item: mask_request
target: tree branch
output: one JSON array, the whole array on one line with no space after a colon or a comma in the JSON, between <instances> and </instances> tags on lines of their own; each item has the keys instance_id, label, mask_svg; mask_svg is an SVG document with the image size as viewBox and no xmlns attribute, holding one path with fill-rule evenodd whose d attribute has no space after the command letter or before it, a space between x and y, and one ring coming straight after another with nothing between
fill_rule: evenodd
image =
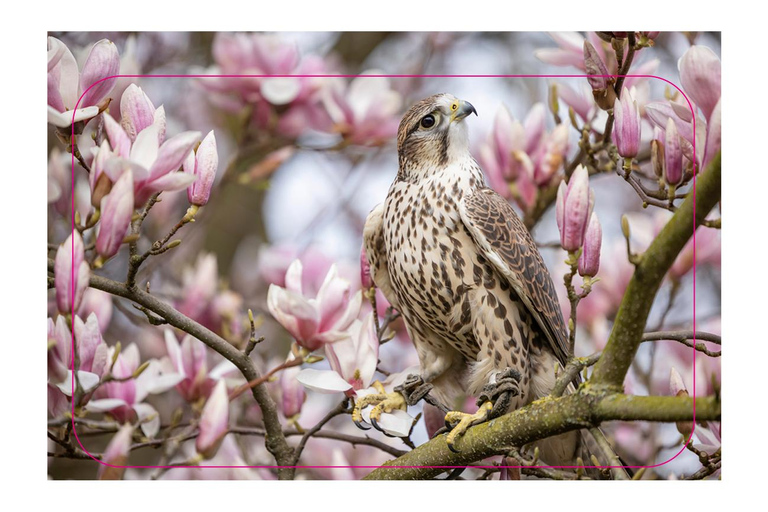
<instances>
[{"instance_id":1,"label":"tree branch","mask_svg":"<svg viewBox=\"0 0 768 512\"><path fill-rule=\"evenodd\" d=\"M467 465L474 461L495 455L505 454L514 446L520 446L547 437L582 428L590 428L604 421L619 420L639 420L669 422L692 420L694 403L691 397L635 396L588 391L581 391L558 399L542 399L494 420L476 426L467 431L458 443L459 453L452 452L448 447L443 435L439 436L396 459L371 472L365 479L428 479L439 475L446 467ZM695 399L696 420L718 420L720 416L720 402L715 396Z\"/></svg>"},{"instance_id":2,"label":"tree branch","mask_svg":"<svg viewBox=\"0 0 768 512\"><path fill-rule=\"evenodd\" d=\"M592 385L609 387L620 391L626 374L640 344L652 304L664 277L680 252L691 237L693 230L701 224L705 217L721 198L721 161L719 152L708 166L706 170L696 178L696 195L689 195L643 255L637 265L623 298L608 341L602 356L596 365L591 381Z\"/></svg>"}]
</instances>

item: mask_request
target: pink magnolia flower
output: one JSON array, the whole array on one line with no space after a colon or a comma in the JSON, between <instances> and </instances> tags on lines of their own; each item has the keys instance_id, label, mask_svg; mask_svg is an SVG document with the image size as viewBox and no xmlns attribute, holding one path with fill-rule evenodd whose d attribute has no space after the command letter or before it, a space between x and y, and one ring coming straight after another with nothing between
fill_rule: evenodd
<instances>
[{"instance_id":1,"label":"pink magnolia flower","mask_svg":"<svg viewBox=\"0 0 768 512\"><path fill-rule=\"evenodd\" d=\"M182 380L176 385L176 389L187 402L195 402L202 397L208 397L216 384L226 375L236 369L230 361L223 361L209 370L207 359L207 352L204 344L190 335L186 335L180 345L176 337L170 329L166 329L164 334L168 359L163 366L167 373L180 375Z\"/></svg>"},{"instance_id":2,"label":"pink magnolia flower","mask_svg":"<svg viewBox=\"0 0 768 512\"><path fill-rule=\"evenodd\" d=\"M66 324L64 317L60 315L55 324L49 317L48 324L48 337L49 341L48 358L48 378L49 410L54 417L68 408L67 397L72 396L73 382L73 373L70 369L73 362L72 353L72 335ZM99 382L100 377L107 362L107 347L102 338L96 315L91 313L85 323L78 317L74 316L75 345L80 361L77 377L82 390L86 393L82 398L82 403L87 403L90 398L88 392L94 389Z\"/></svg>"},{"instance_id":3,"label":"pink magnolia flower","mask_svg":"<svg viewBox=\"0 0 768 512\"><path fill-rule=\"evenodd\" d=\"M366 388L371 384L377 366L379 342L374 329L373 314L369 313L363 321L356 320L351 325L345 338L332 344L324 345L324 351L332 370L303 369L297 376L297 380L308 388L323 393L331 393L344 392L349 396L354 396L356 391Z\"/></svg>"},{"instance_id":4,"label":"pink magnolia flower","mask_svg":"<svg viewBox=\"0 0 768 512\"><path fill-rule=\"evenodd\" d=\"M156 108L150 99L142 89L134 84L130 84L125 90L121 97L120 106L120 124L125 134L131 142L135 141L139 133L145 129L156 123L158 124L158 143L162 143L165 139L166 121L165 111L163 106ZM125 141L121 139L121 145L112 144L120 150ZM119 137L120 134L114 134Z\"/></svg>"},{"instance_id":5,"label":"pink magnolia flower","mask_svg":"<svg viewBox=\"0 0 768 512\"><path fill-rule=\"evenodd\" d=\"M683 156L680 139L675 123L672 118L668 118L665 134L664 155L664 179L669 185L676 186L681 184L683 179Z\"/></svg>"},{"instance_id":6,"label":"pink magnolia flower","mask_svg":"<svg viewBox=\"0 0 768 512\"><path fill-rule=\"evenodd\" d=\"M69 48L56 38L48 36L48 122L59 128L69 128L73 122L85 121L97 116L102 107L102 101L111 91L115 84L115 79L100 81L105 78L118 74L120 61L116 46L110 41L103 39L94 44L89 53L82 70L78 72L78 66ZM81 94L83 96L78 105ZM77 111L73 112L77 104Z\"/></svg>"},{"instance_id":7,"label":"pink magnolia flower","mask_svg":"<svg viewBox=\"0 0 768 512\"><path fill-rule=\"evenodd\" d=\"M99 330L103 333L108 327L112 318L113 310L112 295L106 292L92 288L88 288L84 293L80 308L77 311L77 315L82 318L89 318L92 313L97 317Z\"/></svg>"},{"instance_id":8,"label":"pink magnolia flower","mask_svg":"<svg viewBox=\"0 0 768 512\"><path fill-rule=\"evenodd\" d=\"M290 265L297 258L304 260L302 276L302 288L306 294L316 294L320 288L327 274L334 262L318 246L311 246L303 250L296 246L289 244L276 244L263 247L259 250L257 265L261 278L269 284L273 284L285 288L287 271Z\"/></svg>"},{"instance_id":9,"label":"pink magnolia flower","mask_svg":"<svg viewBox=\"0 0 768 512\"><path fill-rule=\"evenodd\" d=\"M99 386L94 393L94 397L85 408L93 412L105 412L119 422L130 422L138 420L145 435L152 438L159 431L160 423L159 412L151 405L143 402L148 395L162 393L175 386L182 380L184 376L174 373L162 374L160 362L153 359L138 377L131 378L140 366L139 349L133 343L118 354L110 373L115 377L128 380L107 382ZM110 347L107 360L112 361L115 356L115 347ZM103 377L110 371L109 363L104 370Z\"/></svg>"},{"instance_id":10,"label":"pink magnolia flower","mask_svg":"<svg viewBox=\"0 0 768 512\"><path fill-rule=\"evenodd\" d=\"M133 192L133 177L132 172L129 168L120 177L112 188L110 193L101 200L101 214L98 234L96 240L96 250L102 260L108 259L116 254L120 248L130 225L134 209Z\"/></svg>"},{"instance_id":11,"label":"pink magnolia flower","mask_svg":"<svg viewBox=\"0 0 768 512\"><path fill-rule=\"evenodd\" d=\"M83 240L79 232L75 230L59 248L56 255L54 270L57 307L62 314L69 314L78 309L82 300L83 295L89 284L90 274L90 267L85 260Z\"/></svg>"},{"instance_id":12,"label":"pink magnolia flower","mask_svg":"<svg viewBox=\"0 0 768 512\"><path fill-rule=\"evenodd\" d=\"M681 58L678 63L680 78L685 93L693 104L693 114L687 101L683 98L677 98L669 101L646 104L646 112L650 121L661 129L666 130L668 119L672 119L679 134L683 153L689 161L694 162L699 166L706 166L720 148L721 134L721 110L720 106L721 86L721 66L719 58L708 48L700 46L692 46ZM693 154L694 134L694 115L695 117L695 137L696 155Z\"/></svg>"},{"instance_id":13,"label":"pink magnolia flower","mask_svg":"<svg viewBox=\"0 0 768 512\"><path fill-rule=\"evenodd\" d=\"M186 267L182 272L182 300L176 304L176 308L185 315L198 321L204 321L206 312L216 294L218 283L218 269L216 255L207 253L199 253L194 267Z\"/></svg>"},{"instance_id":14,"label":"pink magnolia flower","mask_svg":"<svg viewBox=\"0 0 768 512\"><path fill-rule=\"evenodd\" d=\"M361 285L364 290L368 290L374 285L372 280L371 273L371 268L367 258L365 250L365 246L362 245L360 255L360 267Z\"/></svg>"},{"instance_id":15,"label":"pink magnolia flower","mask_svg":"<svg viewBox=\"0 0 768 512\"><path fill-rule=\"evenodd\" d=\"M586 39L577 32L553 32L549 34L558 45L558 48L548 48L536 50L533 54L543 62L557 66L573 66L587 73L587 66L585 60L585 42L589 42L598 57L610 74L616 74L618 68L617 63L612 51L605 51L606 43L599 38L594 32L589 32Z\"/></svg>"},{"instance_id":16,"label":"pink magnolia flower","mask_svg":"<svg viewBox=\"0 0 768 512\"><path fill-rule=\"evenodd\" d=\"M585 40L583 43L584 65L585 70L588 75L587 79L589 84L593 90L603 90L611 86L610 79L608 70L605 64L595 48L590 42Z\"/></svg>"},{"instance_id":17,"label":"pink magnolia flower","mask_svg":"<svg viewBox=\"0 0 768 512\"><path fill-rule=\"evenodd\" d=\"M334 124L333 131L340 133L350 144L371 145L379 145L396 136L399 120L399 116L402 105L402 96L391 88L390 80L385 77L369 77L361 76L352 80L345 89L344 82L337 82L342 87L329 87L324 90L324 104ZM379 74L379 71L370 71L369 74Z\"/></svg>"},{"instance_id":18,"label":"pink magnolia flower","mask_svg":"<svg viewBox=\"0 0 768 512\"><path fill-rule=\"evenodd\" d=\"M229 111L238 112L250 106L253 112L253 121L259 128L275 130L279 134L289 137L296 137L309 128L327 131L331 125L331 120L322 104L322 88L328 80L323 78L292 76L277 76L273 77L227 78L206 78L200 81L201 86L211 93L211 101ZM213 55L216 65L211 71L217 74L242 75L306 75L327 73L326 65L321 58L314 56L301 57L296 46L277 35L265 34L232 34L218 33L213 42Z\"/></svg>"},{"instance_id":19,"label":"pink magnolia flower","mask_svg":"<svg viewBox=\"0 0 768 512\"><path fill-rule=\"evenodd\" d=\"M298 366L282 370L279 382L283 416L289 419L296 419L300 415L302 407L306 399L306 394L303 386L298 380L298 374L303 370Z\"/></svg>"},{"instance_id":20,"label":"pink magnolia flower","mask_svg":"<svg viewBox=\"0 0 768 512\"><path fill-rule=\"evenodd\" d=\"M554 174L561 165L568 148L568 126L563 123L550 132L545 131L545 106L539 103L533 106L523 123L513 120L506 107L502 106L496 114L493 130L479 151L479 159L488 177L490 185L506 198L514 198L525 211L535 203L539 187L548 184Z\"/></svg>"},{"instance_id":21,"label":"pink magnolia flower","mask_svg":"<svg viewBox=\"0 0 768 512\"><path fill-rule=\"evenodd\" d=\"M585 232L583 250L578 262L578 273L582 276L595 276L599 269L601 244L602 240L602 229L596 213L592 212L589 223Z\"/></svg>"},{"instance_id":22,"label":"pink magnolia flower","mask_svg":"<svg viewBox=\"0 0 768 512\"><path fill-rule=\"evenodd\" d=\"M210 131L195 152L191 152L184 161L182 171L197 178L187 189L188 201L193 205L202 206L208 203L218 166L218 155L214 133Z\"/></svg>"},{"instance_id":23,"label":"pink magnolia flower","mask_svg":"<svg viewBox=\"0 0 768 512\"><path fill-rule=\"evenodd\" d=\"M339 341L347 336L345 332L358 316L362 301L362 295L359 291L350 298L351 284L348 280L338 277L335 264L331 267L316 297L311 299L305 297L302 290L302 262L297 259L291 265L286 274L286 287L282 288L273 284L269 287L267 302L270 313L296 340L300 345L311 351L316 350L325 344Z\"/></svg>"},{"instance_id":24,"label":"pink magnolia flower","mask_svg":"<svg viewBox=\"0 0 768 512\"><path fill-rule=\"evenodd\" d=\"M591 122L595 117L598 112L591 88L588 84L582 83L578 84L576 90L572 89L568 84L562 83L557 83L557 94L563 102L574 110L574 111L584 122Z\"/></svg>"},{"instance_id":25,"label":"pink magnolia flower","mask_svg":"<svg viewBox=\"0 0 768 512\"><path fill-rule=\"evenodd\" d=\"M614 124L613 132L616 145L619 155L625 158L634 158L637 154L639 150L641 135L641 121L639 108L637 103L630 93L628 89L624 88L621 95L621 99L617 98L614 103L613 110L615 123Z\"/></svg>"},{"instance_id":26,"label":"pink magnolia flower","mask_svg":"<svg viewBox=\"0 0 768 512\"><path fill-rule=\"evenodd\" d=\"M561 237L561 246L568 251L576 251L583 245L584 237L592 211L594 202L594 196L589 186L588 172L584 166L579 165L571 176L569 183L561 182L558 191L556 205L556 218Z\"/></svg>"},{"instance_id":27,"label":"pink magnolia flower","mask_svg":"<svg viewBox=\"0 0 768 512\"><path fill-rule=\"evenodd\" d=\"M101 480L120 480L122 478L129 455L132 442L134 427L130 424L124 424L118 431L110 441L102 455L101 462L98 472L98 478Z\"/></svg>"},{"instance_id":28,"label":"pink magnolia flower","mask_svg":"<svg viewBox=\"0 0 768 512\"><path fill-rule=\"evenodd\" d=\"M219 380L206 402L201 414L199 426L199 433L196 439L196 451L206 459L210 459L215 455L228 431L229 423L229 401L226 384L223 380Z\"/></svg>"},{"instance_id":29,"label":"pink magnolia flower","mask_svg":"<svg viewBox=\"0 0 768 512\"><path fill-rule=\"evenodd\" d=\"M678 62L678 67L681 83L683 88L691 99L702 111L708 121L721 97L721 65L720 60L710 48L702 46L694 45L685 52Z\"/></svg>"},{"instance_id":30,"label":"pink magnolia flower","mask_svg":"<svg viewBox=\"0 0 768 512\"><path fill-rule=\"evenodd\" d=\"M709 265L713 267L719 267L721 263L721 234L719 230L702 227L696 231L696 256L695 261L697 266L705 265ZM691 238L679 254L669 271L669 276L673 279L679 280L693 269L694 261L694 250L693 238Z\"/></svg>"}]
</instances>

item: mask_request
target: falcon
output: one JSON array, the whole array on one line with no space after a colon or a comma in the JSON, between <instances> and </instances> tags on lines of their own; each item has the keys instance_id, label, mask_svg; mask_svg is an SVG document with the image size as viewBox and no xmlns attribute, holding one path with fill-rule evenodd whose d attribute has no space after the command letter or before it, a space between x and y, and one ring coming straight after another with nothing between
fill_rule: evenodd
<instances>
[{"instance_id":1,"label":"falcon","mask_svg":"<svg viewBox=\"0 0 768 512\"><path fill-rule=\"evenodd\" d=\"M564 366L568 357L567 332L552 279L531 236L509 203L486 185L481 168L470 153L466 117L477 113L472 104L445 93L423 99L409 109L400 123L397 138L399 170L384 202L371 211L364 226L364 246L374 283L402 316L419 356L421 375L409 378L410 385L417 384L438 402L452 405L460 395L478 396L480 408L474 415L453 411L446 414L446 423L456 425L447 436L448 447L457 452L457 440L470 426L523 406L550 393L555 381L555 365ZM578 448L578 432L561 435L539 444L541 459L550 464L571 464ZM361 408L374 404L371 417L374 422L382 413L414 403L404 391L388 394L381 391L358 400L352 419L359 421Z\"/></svg>"}]
</instances>

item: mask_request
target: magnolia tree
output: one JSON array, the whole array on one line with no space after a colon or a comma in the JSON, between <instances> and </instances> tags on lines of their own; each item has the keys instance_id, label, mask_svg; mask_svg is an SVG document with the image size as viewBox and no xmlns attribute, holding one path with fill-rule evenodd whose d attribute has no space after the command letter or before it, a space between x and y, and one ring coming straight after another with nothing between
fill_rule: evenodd
<instances>
[{"instance_id":1,"label":"magnolia tree","mask_svg":"<svg viewBox=\"0 0 768 512\"><path fill-rule=\"evenodd\" d=\"M88 33L48 36L49 207L48 402L49 473L52 478L173 479L462 478L466 479L717 478L720 470L720 61L717 35L642 32L485 35L472 34L315 34L311 36L252 34L115 34L100 40ZM384 197L397 168L394 138L401 115L414 101L443 90L471 99L482 114L472 131L472 149L492 187L513 204L539 244L559 291L573 356L564 368L558 367L552 396L467 431L456 454L446 448L440 411L428 404L383 413L380 420L351 421L353 406L362 396L392 390L418 370L418 359L399 314L374 287L360 244L365 214ZM613 467L588 471L598 460L580 460L574 468L544 467L531 442L576 428L595 433L599 455ZM473 57L487 74L550 74L563 78L428 78L418 74L461 74L449 65L458 56ZM472 412L474 397L450 405ZM567 389L580 373L584 378L576 390Z\"/></svg>"}]
</instances>

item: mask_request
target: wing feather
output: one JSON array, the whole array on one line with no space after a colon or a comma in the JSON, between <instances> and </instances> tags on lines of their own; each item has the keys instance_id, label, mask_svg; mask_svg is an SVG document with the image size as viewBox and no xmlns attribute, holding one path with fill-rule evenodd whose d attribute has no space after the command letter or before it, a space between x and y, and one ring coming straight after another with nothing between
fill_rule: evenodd
<instances>
[{"instance_id":1,"label":"wing feather","mask_svg":"<svg viewBox=\"0 0 768 512\"><path fill-rule=\"evenodd\" d=\"M484 188L464 197L460 206L461 219L481 252L508 281L535 319L551 346L556 357L564 365L568 357L567 333L560 304L549 272L530 234L509 203L500 195L488 188Z\"/></svg>"}]
</instances>

